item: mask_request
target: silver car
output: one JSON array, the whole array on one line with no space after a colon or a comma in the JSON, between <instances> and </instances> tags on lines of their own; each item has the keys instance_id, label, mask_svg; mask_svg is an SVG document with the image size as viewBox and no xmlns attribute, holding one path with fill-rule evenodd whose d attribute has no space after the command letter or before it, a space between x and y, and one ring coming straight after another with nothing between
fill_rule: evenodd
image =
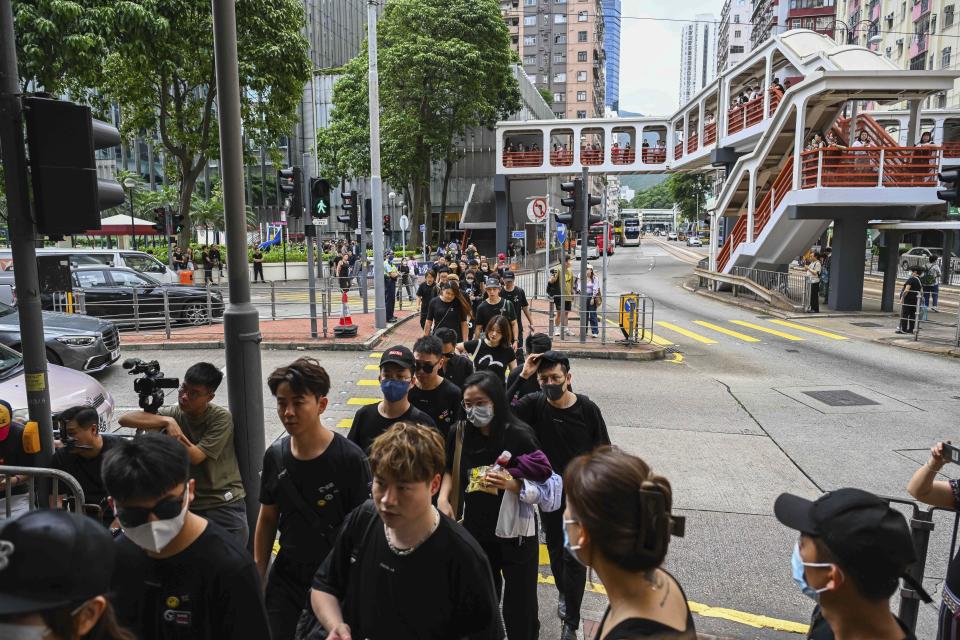
<instances>
[{"instance_id":1,"label":"silver car","mask_svg":"<svg viewBox=\"0 0 960 640\"><path fill-rule=\"evenodd\" d=\"M900 262L901 266L904 271L908 270L915 265L925 269L930 265L930 257L935 256L940 259L943 253L942 248L936 247L915 247L900 255ZM960 259L955 255L951 255L951 272L956 272L960 266Z\"/></svg>"},{"instance_id":2,"label":"silver car","mask_svg":"<svg viewBox=\"0 0 960 640\"><path fill-rule=\"evenodd\" d=\"M97 409L100 431L107 431L112 427L115 404L113 397L98 381L87 374L55 365L48 364L48 377L52 413L55 417L67 408L78 405L87 405ZM13 420L24 422L28 421L27 395L21 355L7 347L0 345L0 397L8 402L13 409Z\"/></svg>"}]
</instances>

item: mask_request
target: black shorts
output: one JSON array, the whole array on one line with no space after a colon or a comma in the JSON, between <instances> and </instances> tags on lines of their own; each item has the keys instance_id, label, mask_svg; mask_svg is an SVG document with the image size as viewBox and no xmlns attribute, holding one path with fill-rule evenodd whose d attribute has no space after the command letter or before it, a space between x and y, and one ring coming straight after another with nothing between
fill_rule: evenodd
<instances>
[{"instance_id":1,"label":"black shorts","mask_svg":"<svg viewBox=\"0 0 960 640\"><path fill-rule=\"evenodd\" d=\"M553 301L555 309L559 309L561 304L561 296L554 296ZM571 311L572 307L572 301L568 297L564 302L564 307L566 311Z\"/></svg>"}]
</instances>

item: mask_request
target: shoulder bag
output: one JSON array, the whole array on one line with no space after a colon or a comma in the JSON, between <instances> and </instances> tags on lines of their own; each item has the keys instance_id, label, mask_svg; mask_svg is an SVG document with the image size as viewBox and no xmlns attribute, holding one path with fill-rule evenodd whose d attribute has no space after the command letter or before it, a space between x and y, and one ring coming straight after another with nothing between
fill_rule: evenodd
<instances>
[{"instance_id":1,"label":"shoulder bag","mask_svg":"<svg viewBox=\"0 0 960 640\"><path fill-rule=\"evenodd\" d=\"M463 444L465 426L462 420L455 425L455 444L452 468L452 496L450 502L455 519L462 520L460 516L461 474L461 463Z\"/></svg>"}]
</instances>

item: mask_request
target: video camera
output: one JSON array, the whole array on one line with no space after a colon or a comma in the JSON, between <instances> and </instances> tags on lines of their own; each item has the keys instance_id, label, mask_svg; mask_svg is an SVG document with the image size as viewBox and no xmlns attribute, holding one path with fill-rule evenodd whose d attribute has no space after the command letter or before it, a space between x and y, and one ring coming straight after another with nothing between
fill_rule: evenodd
<instances>
[{"instance_id":1,"label":"video camera","mask_svg":"<svg viewBox=\"0 0 960 640\"><path fill-rule=\"evenodd\" d=\"M159 362L155 360L147 362L137 358L129 358L123 362L122 367L129 370L129 375L143 375L134 381L134 390L139 394L139 405L146 413L156 413L163 403L164 395L163 389L177 389L180 383L178 378L166 378L160 368Z\"/></svg>"}]
</instances>

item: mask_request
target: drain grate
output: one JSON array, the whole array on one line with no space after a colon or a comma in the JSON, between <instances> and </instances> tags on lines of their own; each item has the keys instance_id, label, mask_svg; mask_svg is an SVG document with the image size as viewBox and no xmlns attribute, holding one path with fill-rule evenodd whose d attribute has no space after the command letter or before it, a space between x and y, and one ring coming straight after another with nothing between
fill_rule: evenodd
<instances>
[{"instance_id":1,"label":"drain grate","mask_svg":"<svg viewBox=\"0 0 960 640\"><path fill-rule=\"evenodd\" d=\"M799 353L800 351L796 349L786 349L785 351L788 353Z\"/></svg>"},{"instance_id":2,"label":"drain grate","mask_svg":"<svg viewBox=\"0 0 960 640\"><path fill-rule=\"evenodd\" d=\"M869 328L879 328L884 326L883 324L872 322L851 322L852 325L860 327Z\"/></svg>"},{"instance_id":3,"label":"drain grate","mask_svg":"<svg viewBox=\"0 0 960 640\"><path fill-rule=\"evenodd\" d=\"M680 349L676 346L672 345L670 346L665 346L664 348L664 352L670 354L672 354L681 353Z\"/></svg>"},{"instance_id":4,"label":"drain grate","mask_svg":"<svg viewBox=\"0 0 960 640\"><path fill-rule=\"evenodd\" d=\"M863 396L848 390L826 390L822 391L803 391L802 393L822 403L832 407L848 407L877 405L881 404Z\"/></svg>"}]
</instances>

